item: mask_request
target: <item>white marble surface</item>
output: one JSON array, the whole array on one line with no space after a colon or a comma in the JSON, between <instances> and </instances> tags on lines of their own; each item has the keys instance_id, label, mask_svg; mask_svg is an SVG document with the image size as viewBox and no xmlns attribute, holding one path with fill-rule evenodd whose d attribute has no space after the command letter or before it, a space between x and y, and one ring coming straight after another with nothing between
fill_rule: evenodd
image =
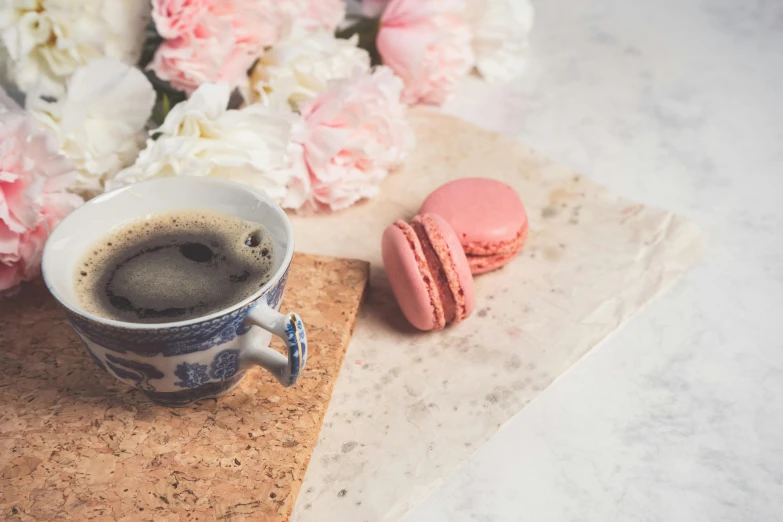
<instances>
[{"instance_id":1,"label":"white marble surface","mask_svg":"<svg viewBox=\"0 0 783 522\"><path fill-rule=\"evenodd\" d=\"M513 87L494 87L469 80L446 111L514 137L627 197L687 215L704 229L707 239L704 260L682 280L569 371L506 425L427 500L407 515L406 522L605 521L770 521L783 519L783 231L783 6L781 0L539 0L530 73Z\"/></svg>"}]
</instances>

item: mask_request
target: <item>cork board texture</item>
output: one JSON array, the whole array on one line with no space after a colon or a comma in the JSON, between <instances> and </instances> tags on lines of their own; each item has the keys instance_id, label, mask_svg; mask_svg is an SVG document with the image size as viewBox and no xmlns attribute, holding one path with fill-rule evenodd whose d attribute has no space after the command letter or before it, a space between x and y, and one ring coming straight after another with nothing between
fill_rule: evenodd
<instances>
[{"instance_id":1,"label":"cork board texture","mask_svg":"<svg viewBox=\"0 0 783 522\"><path fill-rule=\"evenodd\" d=\"M141 393L118 382L95 367L62 312L40 281L27 285L20 295L0 303L0 518L10 520L154 520L158 521L245 520L281 521L288 520L320 430L369 275L369 264L360 261L296 254L281 309L298 311L307 325L311 349L305 373L295 387L284 389L262 369L252 369L235 392L219 400L208 400L176 410L152 404Z\"/></svg>"}]
</instances>

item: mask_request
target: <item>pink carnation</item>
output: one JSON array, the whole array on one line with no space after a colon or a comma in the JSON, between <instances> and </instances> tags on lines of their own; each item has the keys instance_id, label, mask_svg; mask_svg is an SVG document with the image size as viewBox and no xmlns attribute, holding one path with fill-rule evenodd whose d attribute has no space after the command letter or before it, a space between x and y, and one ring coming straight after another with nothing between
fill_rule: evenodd
<instances>
[{"instance_id":1,"label":"pink carnation","mask_svg":"<svg viewBox=\"0 0 783 522\"><path fill-rule=\"evenodd\" d=\"M306 25L315 28L324 29L333 33L340 23L344 20L346 11L346 4L344 0L292 0L299 5L299 12Z\"/></svg>"},{"instance_id":2,"label":"pink carnation","mask_svg":"<svg viewBox=\"0 0 783 522\"><path fill-rule=\"evenodd\" d=\"M83 202L78 196L66 193L65 189L75 180L76 173L70 161L58 153L54 137L47 132L34 130L33 124L26 114L13 104L0 89L0 295L9 295L17 290L20 283L38 276L44 244L53 228L69 213Z\"/></svg>"},{"instance_id":3,"label":"pink carnation","mask_svg":"<svg viewBox=\"0 0 783 522\"><path fill-rule=\"evenodd\" d=\"M461 3L457 0L391 0L382 14L377 41L377 46L384 64L390 66L404 81L403 101L410 104L421 102L441 105L454 89L458 80L470 70L473 64L470 27L464 17Z\"/></svg>"},{"instance_id":4,"label":"pink carnation","mask_svg":"<svg viewBox=\"0 0 783 522\"><path fill-rule=\"evenodd\" d=\"M350 79L333 81L321 95L301 105L303 128L295 131L294 139L301 142L304 162L302 174L294 173L294 180L289 187L288 206L299 207L304 203L311 208L337 210L345 208L362 199L377 195L382 181L392 169L404 161L413 144L413 132L407 121L406 108L400 101L402 82L387 67L379 67L371 74L358 75Z\"/></svg>"},{"instance_id":5,"label":"pink carnation","mask_svg":"<svg viewBox=\"0 0 783 522\"><path fill-rule=\"evenodd\" d=\"M274 0L152 0L153 11L152 15L157 31L164 40L157 50L150 67L158 77L171 83L174 87L190 94L200 85L206 83L225 83L234 86L246 81L247 71L266 46L273 44L277 39L281 21L277 19L278 10L274 7Z\"/></svg>"},{"instance_id":6,"label":"pink carnation","mask_svg":"<svg viewBox=\"0 0 783 522\"><path fill-rule=\"evenodd\" d=\"M363 0L361 3L361 10L362 14L366 17L375 18L379 17L382 13L389 1L390 0Z\"/></svg>"}]
</instances>

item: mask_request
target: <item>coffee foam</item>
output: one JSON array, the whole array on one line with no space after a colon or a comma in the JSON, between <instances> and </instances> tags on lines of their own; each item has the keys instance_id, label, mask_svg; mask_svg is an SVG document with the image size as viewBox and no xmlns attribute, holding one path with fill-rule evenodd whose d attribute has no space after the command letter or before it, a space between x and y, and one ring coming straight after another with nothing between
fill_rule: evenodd
<instances>
[{"instance_id":1,"label":"coffee foam","mask_svg":"<svg viewBox=\"0 0 783 522\"><path fill-rule=\"evenodd\" d=\"M76 295L84 309L97 315L123 321L156 323L185 320L211 313L240 302L259 290L273 275L273 246L270 235L261 225L220 213L200 211L179 211L174 213L156 215L120 226L92 247L78 265L75 280ZM230 283L216 276L216 267L222 264L236 270L230 276ZM132 310L121 311L112 305L118 297L128 299ZM183 313L146 317L154 311L177 309ZM211 242L205 250L193 245L205 240ZM245 242L251 235L254 240L249 247ZM146 244L151 250L141 252ZM148 269L154 265L154 273ZM112 294L119 289L119 295Z\"/></svg>"}]
</instances>

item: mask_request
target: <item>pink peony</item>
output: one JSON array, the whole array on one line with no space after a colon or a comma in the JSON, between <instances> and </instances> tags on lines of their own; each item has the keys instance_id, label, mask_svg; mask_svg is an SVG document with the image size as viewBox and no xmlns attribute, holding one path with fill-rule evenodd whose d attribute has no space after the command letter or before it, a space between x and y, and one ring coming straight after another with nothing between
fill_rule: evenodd
<instances>
[{"instance_id":1,"label":"pink peony","mask_svg":"<svg viewBox=\"0 0 783 522\"><path fill-rule=\"evenodd\" d=\"M454 89L457 81L469 71L473 65L470 27L464 17L461 3L457 0L391 0L382 14L377 41L377 47L384 64L390 66L404 81L403 101L410 104L421 102L441 105Z\"/></svg>"},{"instance_id":2,"label":"pink peony","mask_svg":"<svg viewBox=\"0 0 783 522\"><path fill-rule=\"evenodd\" d=\"M404 161L413 144L413 132L407 121L405 105L401 103L402 82L387 67L379 67L371 74L357 75L350 79L333 81L319 96L300 105L304 128L295 131L294 139L302 143L304 175L293 174L294 180L289 186L288 206L298 207L303 203L312 208L336 210L346 208L361 199L377 195L381 183L390 170Z\"/></svg>"},{"instance_id":3,"label":"pink peony","mask_svg":"<svg viewBox=\"0 0 783 522\"><path fill-rule=\"evenodd\" d=\"M278 32L282 23L278 18L278 10L274 5L274 0L152 0L153 11L152 15L157 31L164 40L157 50L150 67L158 77L171 83L174 87L190 94L200 85L206 83L226 83L234 87L246 81L248 70L266 46L273 44L278 39Z\"/></svg>"},{"instance_id":4,"label":"pink peony","mask_svg":"<svg viewBox=\"0 0 783 522\"><path fill-rule=\"evenodd\" d=\"M380 16L388 3L389 3L389 0L363 0L361 3L361 10L362 14L366 17L372 18L376 18Z\"/></svg>"},{"instance_id":5,"label":"pink peony","mask_svg":"<svg viewBox=\"0 0 783 522\"><path fill-rule=\"evenodd\" d=\"M344 20L346 11L346 4L344 0L294 0L294 2L300 5L299 9L305 25L326 30L333 33L340 23Z\"/></svg>"},{"instance_id":6,"label":"pink peony","mask_svg":"<svg viewBox=\"0 0 783 522\"><path fill-rule=\"evenodd\" d=\"M10 295L18 289L20 282L32 279L39 273L42 252L46 240L53 229L65 216L82 203L81 197L64 192L76 176L73 164L57 152L56 139L47 132L35 130L32 121L0 90L0 295Z\"/></svg>"}]
</instances>

